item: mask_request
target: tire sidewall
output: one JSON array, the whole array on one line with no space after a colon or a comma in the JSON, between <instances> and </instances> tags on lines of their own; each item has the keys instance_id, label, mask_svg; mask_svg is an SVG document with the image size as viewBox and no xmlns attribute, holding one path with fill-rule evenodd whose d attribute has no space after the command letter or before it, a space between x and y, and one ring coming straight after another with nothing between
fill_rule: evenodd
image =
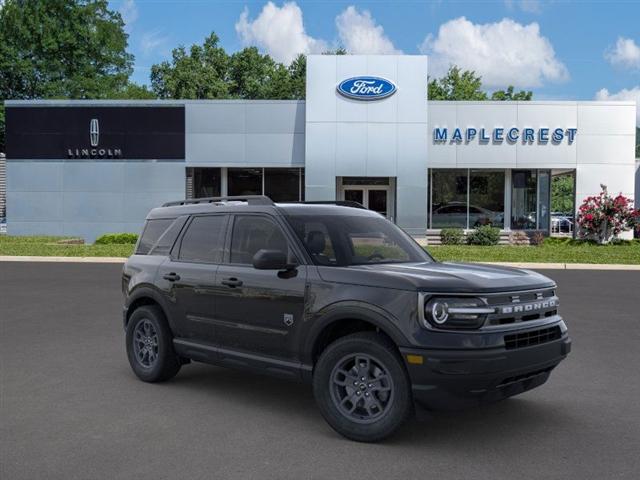
<instances>
[{"instance_id":1,"label":"tire sidewall","mask_svg":"<svg viewBox=\"0 0 640 480\"><path fill-rule=\"evenodd\" d=\"M136 309L132 314L127 324L126 335L126 344L127 356L131 367L135 374L143 381L152 382L160 381L176 374L179 367L178 359L173 349L172 340L172 336L166 324L164 317L157 307L149 306L144 306ZM138 324L146 319L152 323L158 337L158 356L154 365L150 367L146 367L139 363L135 355L134 344L134 333ZM174 369L176 371L171 374Z\"/></svg>"},{"instance_id":2,"label":"tire sidewall","mask_svg":"<svg viewBox=\"0 0 640 480\"><path fill-rule=\"evenodd\" d=\"M348 438L359 441L371 442L380 440L390 435L403 424L409 415L413 406L409 379L401 359L392 346L382 337L376 334L356 334L337 340L325 349L318 361L314 371L313 384L314 394L322 415L334 430ZM367 354L380 361L386 368L393 381L394 389L394 394L392 402L383 417L373 423L363 424L349 420L338 408L333 401L331 393L331 374L336 364L347 355L353 355L357 353Z\"/></svg>"}]
</instances>

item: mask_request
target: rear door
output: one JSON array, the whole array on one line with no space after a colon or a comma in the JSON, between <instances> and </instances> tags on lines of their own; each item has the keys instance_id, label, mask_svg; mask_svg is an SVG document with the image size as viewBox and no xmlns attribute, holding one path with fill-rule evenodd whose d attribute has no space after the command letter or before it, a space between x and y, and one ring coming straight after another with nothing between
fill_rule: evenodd
<instances>
[{"instance_id":1,"label":"rear door","mask_svg":"<svg viewBox=\"0 0 640 480\"><path fill-rule=\"evenodd\" d=\"M216 284L216 337L221 347L280 358L293 358L294 333L303 320L307 267L299 262L292 238L279 222L271 216L256 214L235 214L230 225L230 236L224 262L218 268ZM281 250L289 255L289 262L298 264L297 268L289 272L255 269L252 264L253 255L260 249Z\"/></svg>"},{"instance_id":2,"label":"rear door","mask_svg":"<svg viewBox=\"0 0 640 480\"><path fill-rule=\"evenodd\" d=\"M215 286L216 272L222 258L226 228L229 218L226 214L194 215L186 225L183 233L174 246L170 257L159 267L158 282L167 297L167 304L170 309L176 336L201 342L211 343L216 335L213 322L215 302Z\"/></svg>"}]
</instances>

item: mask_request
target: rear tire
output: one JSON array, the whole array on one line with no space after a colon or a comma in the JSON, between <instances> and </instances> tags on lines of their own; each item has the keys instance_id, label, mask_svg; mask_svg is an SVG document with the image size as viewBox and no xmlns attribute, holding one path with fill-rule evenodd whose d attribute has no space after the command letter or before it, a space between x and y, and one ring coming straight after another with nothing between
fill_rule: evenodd
<instances>
[{"instance_id":1,"label":"rear tire","mask_svg":"<svg viewBox=\"0 0 640 480\"><path fill-rule=\"evenodd\" d=\"M175 376L181 368L181 363L173 348L173 336L169 328L162 310L158 306L148 305L137 308L132 314L127 324L126 335L126 346L128 359L132 369L138 378L146 382L160 382L165 381Z\"/></svg>"},{"instance_id":2,"label":"rear tire","mask_svg":"<svg viewBox=\"0 0 640 480\"><path fill-rule=\"evenodd\" d=\"M405 422L412 412L413 404L409 379L401 358L391 341L379 334L372 332L360 332L340 338L328 346L322 353L314 369L313 386L316 401L324 418L335 431L352 440L364 442L373 442L381 440L391 435Z\"/></svg>"}]
</instances>

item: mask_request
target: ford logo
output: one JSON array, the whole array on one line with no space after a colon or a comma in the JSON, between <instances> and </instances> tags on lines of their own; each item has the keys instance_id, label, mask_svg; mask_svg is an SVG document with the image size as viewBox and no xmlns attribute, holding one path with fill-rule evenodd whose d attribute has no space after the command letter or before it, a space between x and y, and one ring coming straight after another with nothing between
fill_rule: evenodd
<instances>
[{"instance_id":1,"label":"ford logo","mask_svg":"<svg viewBox=\"0 0 640 480\"><path fill-rule=\"evenodd\" d=\"M343 81L337 86L337 91L342 95L346 97L358 100L376 100L388 97L394 94L397 89L395 85L391 81L378 77L363 76L350 78Z\"/></svg>"}]
</instances>

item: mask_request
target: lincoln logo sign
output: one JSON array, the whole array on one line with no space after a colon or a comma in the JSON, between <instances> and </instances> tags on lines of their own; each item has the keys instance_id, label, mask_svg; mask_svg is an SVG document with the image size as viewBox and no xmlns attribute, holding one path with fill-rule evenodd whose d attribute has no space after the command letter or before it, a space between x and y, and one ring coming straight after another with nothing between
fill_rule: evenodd
<instances>
[{"instance_id":1,"label":"lincoln logo sign","mask_svg":"<svg viewBox=\"0 0 640 480\"><path fill-rule=\"evenodd\" d=\"M337 86L337 91L343 96L357 100L366 100L364 101L376 100L388 97L394 94L398 88L390 81L382 78L376 77L363 76L350 78L343 81Z\"/></svg>"},{"instance_id":2,"label":"lincoln logo sign","mask_svg":"<svg viewBox=\"0 0 640 480\"><path fill-rule=\"evenodd\" d=\"M451 131L445 127L436 127L433 131L433 139L435 143L442 144L448 143L455 144L467 144L477 140L478 143L483 144L493 143L496 144L506 142L510 144L514 144L520 141L523 144L561 144L565 139L568 144L573 144L578 131L577 128L536 128L528 128L508 127L510 128L497 127L492 129L484 128L476 128L472 127L462 128L457 127Z\"/></svg>"},{"instance_id":3,"label":"lincoln logo sign","mask_svg":"<svg viewBox=\"0 0 640 480\"><path fill-rule=\"evenodd\" d=\"M122 157L122 152L121 148L108 147L110 148L99 147L100 132L99 131L99 122L97 118L92 118L89 124L89 139L91 148L67 148L67 154L68 158L118 158Z\"/></svg>"}]
</instances>

